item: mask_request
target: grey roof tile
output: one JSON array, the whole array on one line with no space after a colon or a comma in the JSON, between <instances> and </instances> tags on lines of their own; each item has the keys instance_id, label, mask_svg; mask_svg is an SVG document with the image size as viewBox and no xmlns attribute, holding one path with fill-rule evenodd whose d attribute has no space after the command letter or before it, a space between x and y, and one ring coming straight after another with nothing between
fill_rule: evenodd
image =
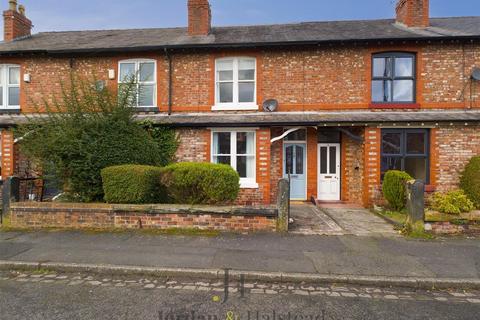
<instances>
[{"instance_id":1,"label":"grey roof tile","mask_svg":"<svg viewBox=\"0 0 480 320\"><path fill-rule=\"evenodd\" d=\"M452 18L431 18L431 26L427 28L409 28L396 24L394 19L376 20L309 22L290 24L244 26L214 27L210 35L205 37L200 36L194 37L188 36L186 28L129 29L119 30L100 30L82 31L48 32L39 33L26 38L10 42L0 42L0 54L4 54L20 52L48 52L53 53L64 52L87 51L141 50L165 47L226 46L271 45L289 43L306 43L348 41L355 41L409 39L433 39L459 37L480 37L480 17L454 17Z\"/></svg>"}]
</instances>

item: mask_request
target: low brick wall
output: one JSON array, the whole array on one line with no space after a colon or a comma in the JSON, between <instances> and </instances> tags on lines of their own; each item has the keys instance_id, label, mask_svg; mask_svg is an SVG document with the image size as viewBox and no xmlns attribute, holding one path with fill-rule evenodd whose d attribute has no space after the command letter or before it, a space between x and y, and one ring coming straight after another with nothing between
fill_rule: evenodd
<instances>
[{"instance_id":1,"label":"low brick wall","mask_svg":"<svg viewBox=\"0 0 480 320\"><path fill-rule=\"evenodd\" d=\"M12 204L10 214L12 227L21 228L91 228L110 229L114 228L127 229L171 229L175 228L223 231L247 232L258 231L276 231L277 209L270 207L259 208L234 206L224 207L202 206L164 205L120 205L98 204L54 203L23 202Z\"/></svg>"},{"instance_id":2,"label":"low brick wall","mask_svg":"<svg viewBox=\"0 0 480 320\"><path fill-rule=\"evenodd\" d=\"M425 225L426 230L439 235L470 234L480 234L480 223L472 221L466 224L455 224L451 222L427 222Z\"/></svg>"}]
</instances>

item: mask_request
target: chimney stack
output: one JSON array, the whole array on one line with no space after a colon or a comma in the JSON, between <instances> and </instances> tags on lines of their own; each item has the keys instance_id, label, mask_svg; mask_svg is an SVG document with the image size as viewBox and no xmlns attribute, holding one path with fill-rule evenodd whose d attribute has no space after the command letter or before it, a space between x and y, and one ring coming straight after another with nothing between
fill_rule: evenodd
<instances>
[{"instance_id":1,"label":"chimney stack","mask_svg":"<svg viewBox=\"0 0 480 320\"><path fill-rule=\"evenodd\" d=\"M404 25L408 27L417 27L421 28L430 26L429 19L429 0L398 0L396 7L396 22Z\"/></svg>"},{"instance_id":2,"label":"chimney stack","mask_svg":"<svg viewBox=\"0 0 480 320\"><path fill-rule=\"evenodd\" d=\"M208 0L188 0L188 34L191 36L205 36L209 34L211 30L211 10L210 5Z\"/></svg>"},{"instance_id":3,"label":"chimney stack","mask_svg":"<svg viewBox=\"0 0 480 320\"><path fill-rule=\"evenodd\" d=\"M4 41L11 41L23 37L31 35L32 23L25 15L25 7L22 5L18 6L17 10L17 0L9 0L9 9L3 12L4 20Z\"/></svg>"}]
</instances>

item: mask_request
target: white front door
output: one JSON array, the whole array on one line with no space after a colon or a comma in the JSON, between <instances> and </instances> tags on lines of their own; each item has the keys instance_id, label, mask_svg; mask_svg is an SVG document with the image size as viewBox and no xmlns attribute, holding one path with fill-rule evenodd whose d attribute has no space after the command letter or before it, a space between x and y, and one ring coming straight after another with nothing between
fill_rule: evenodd
<instances>
[{"instance_id":1,"label":"white front door","mask_svg":"<svg viewBox=\"0 0 480 320\"><path fill-rule=\"evenodd\" d=\"M340 200L340 179L341 175L340 170L340 144L336 143L322 143L318 145L318 200L325 201L336 201Z\"/></svg>"}]
</instances>

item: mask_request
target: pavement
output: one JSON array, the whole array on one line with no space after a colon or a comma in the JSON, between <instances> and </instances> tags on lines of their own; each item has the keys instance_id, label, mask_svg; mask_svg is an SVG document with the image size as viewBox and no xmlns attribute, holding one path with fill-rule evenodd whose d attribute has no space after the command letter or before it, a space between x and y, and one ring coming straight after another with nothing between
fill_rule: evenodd
<instances>
[{"instance_id":1,"label":"pavement","mask_svg":"<svg viewBox=\"0 0 480 320\"><path fill-rule=\"evenodd\" d=\"M273 284L254 282L247 282L242 286L234 282L229 283L227 296L223 282L185 280L171 280L159 277L142 277L122 276L104 277L86 274L23 272L0 271L0 318L12 320L21 319L47 320L60 319L113 319L151 319L166 320L175 319L196 320L203 319L292 320L304 319L317 320L363 319L438 319L477 319L480 311L480 291L430 290L420 290L404 288L385 288L308 284Z\"/></svg>"},{"instance_id":2,"label":"pavement","mask_svg":"<svg viewBox=\"0 0 480 320\"><path fill-rule=\"evenodd\" d=\"M290 275L295 275L297 280L315 276L336 282L343 279L345 283L360 279L388 283L390 282L407 284L412 281L415 285L424 280L427 284L436 281L448 283L458 286L471 284L480 287L480 241L465 239L434 240L430 241L405 239L400 237L343 235L339 236L260 234L241 235L237 234L223 234L216 237L153 235L134 232L93 234L68 231L70 232L0 232L0 266L20 262L30 263L34 265L50 263L49 268L53 268L57 264L84 264L92 266L104 265L137 268L175 268L189 270L220 270L227 268L241 272L262 273L285 279Z\"/></svg>"}]
</instances>

